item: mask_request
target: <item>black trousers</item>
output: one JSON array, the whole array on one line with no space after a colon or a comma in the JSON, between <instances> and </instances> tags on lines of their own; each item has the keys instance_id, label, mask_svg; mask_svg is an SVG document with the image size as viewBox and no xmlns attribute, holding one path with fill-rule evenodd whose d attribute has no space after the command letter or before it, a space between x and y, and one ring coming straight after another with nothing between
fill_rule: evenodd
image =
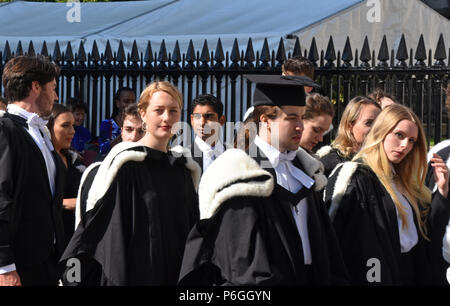
<instances>
[{"instance_id":1,"label":"black trousers","mask_svg":"<svg viewBox=\"0 0 450 306\"><path fill-rule=\"evenodd\" d=\"M54 251L51 256L43 263L39 265L23 265L16 263L17 272L21 280L22 286L57 286L59 281L60 275L57 262L57 257Z\"/></svg>"}]
</instances>

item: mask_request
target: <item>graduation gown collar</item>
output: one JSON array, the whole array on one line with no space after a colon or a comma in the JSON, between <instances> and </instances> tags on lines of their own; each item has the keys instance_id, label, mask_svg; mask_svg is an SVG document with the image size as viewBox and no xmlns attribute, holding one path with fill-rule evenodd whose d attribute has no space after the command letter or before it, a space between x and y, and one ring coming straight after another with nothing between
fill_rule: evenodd
<instances>
[{"instance_id":1,"label":"graduation gown collar","mask_svg":"<svg viewBox=\"0 0 450 306\"><path fill-rule=\"evenodd\" d=\"M272 193L274 186L274 176L269 172L262 169L258 163L243 151L238 149L229 149L219 156L204 172L199 185L199 196L200 218L205 219L209 218L213 215L223 202L234 197L244 196L269 197Z\"/></svg>"},{"instance_id":2,"label":"graduation gown collar","mask_svg":"<svg viewBox=\"0 0 450 306\"><path fill-rule=\"evenodd\" d=\"M152 149L137 143L127 142L122 142L113 147L102 163L100 165L91 187L89 191L86 203L86 212L92 209L100 198L102 198L105 194L115 178L120 168L128 161L143 161L147 158L161 159L166 158L173 164L179 163L183 163L189 171L190 170L194 186L196 189L200 180L201 171L197 163L193 161L188 150L180 146L172 148L170 153L166 153ZM79 199L81 190L80 187L78 194L77 201L77 207ZM83 176L79 186L82 187L83 180L86 176Z\"/></svg>"}]
</instances>

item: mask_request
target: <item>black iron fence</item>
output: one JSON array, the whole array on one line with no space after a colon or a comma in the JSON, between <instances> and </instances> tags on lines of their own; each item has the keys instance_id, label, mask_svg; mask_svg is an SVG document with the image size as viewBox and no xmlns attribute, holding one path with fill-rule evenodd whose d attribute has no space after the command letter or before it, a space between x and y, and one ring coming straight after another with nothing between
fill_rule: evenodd
<instances>
[{"instance_id":1,"label":"black iron fence","mask_svg":"<svg viewBox=\"0 0 450 306\"><path fill-rule=\"evenodd\" d=\"M282 37L277 50L270 50L266 39L261 51L254 51L251 37L245 49L241 49L236 38L231 52L224 53L220 38L213 52L209 48L205 39L202 50L195 50L191 40L187 52L182 54L177 41L173 51L168 53L163 40L159 52L153 52L150 40L143 54L134 43L131 53L125 53L122 42L114 53L108 41L104 53L100 53L95 42L91 51L87 53L81 41L78 52L74 53L69 42L62 52L57 41L52 54L48 52L45 41L39 54L51 57L63 70L58 82L59 101L64 104L67 97L77 96L83 99L89 106L87 125L94 135L98 133L100 122L111 115L114 92L121 86L133 87L138 96L147 84L155 80L167 80L178 86L184 97L184 108L181 120L187 121L189 105L196 96L203 93L213 93L223 101L227 121L240 121L251 100L252 84L243 78L243 74L281 74L281 64L291 56L304 55L316 65L315 79L322 87L322 93L330 97L335 105L336 113L333 123L337 128L343 110L350 99L357 95L365 95L379 87L392 94L402 103L410 107L417 113L424 123L428 140L432 139L436 143L450 134L450 128L447 112L444 106L444 94L442 90L449 78L450 70L450 50L446 49L442 33L435 50L426 50L422 35L415 49L408 49L403 36L396 51L388 49L385 36L377 52L369 47L367 36L361 49L354 48L347 39L344 50L335 51L332 37L330 37L327 49L318 52L314 38L309 48L302 49L298 37L292 52L286 53ZM0 53L0 69L12 57L24 54L37 54L31 40L25 52L20 41L15 52L11 52L8 42L5 43L4 51ZM224 130L224 137L233 133L229 130Z\"/></svg>"}]
</instances>

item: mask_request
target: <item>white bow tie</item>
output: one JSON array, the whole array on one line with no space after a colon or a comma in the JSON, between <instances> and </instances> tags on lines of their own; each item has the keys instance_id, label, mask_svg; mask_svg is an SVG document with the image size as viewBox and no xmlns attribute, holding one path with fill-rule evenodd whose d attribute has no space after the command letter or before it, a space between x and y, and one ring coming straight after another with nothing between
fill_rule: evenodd
<instances>
[{"instance_id":1,"label":"white bow tie","mask_svg":"<svg viewBox=\"0 0 450 306\"><path fill-rule=\"evenodd\" d=\"M36 114L33 114L27 121L28 126L30 126L38 128L40 130L42 130L46 125L48 121L41 118Z\"/></svg>"},{"instance_id":2,"label":"white bow tie","mask_svg":"<svg viewBox=\"0 0 450 306\"><path fill-rule=\"evenodd\" d=\"M296 154L296 151L290 151L287 153L280 153L278 156L278 162L287 162L291 161L295 158Z\"/></svg>"},{"instance_id":3,"label":"white bow tie","mask_svg":"<svg viewBox=\"0 0 450 306\"><path fill-rule=\"evenodd\" d=\"M55 149L54 148L51 141L51 136L46 125L48 121L41 118L36 114L33 114L27 121L28 126L30 127L37 128L42 134L42 138L43 136L44 143L48 148L51 152Z\"/></svg>"},{"instance_id":4,"label":"white bow tie","mask_svg":"<svg viewBox=\"0 0 450 306\"><path fill-rule=\"evenodd\" d=\"M287 153L280 153L278 157L278 162L283 163L285 163L290 174L304 186L309 189L314 185L315 181L305 173L301 170L293 165L291 161L296 157L296 151L291 151Z\"/></svg>"}]
</instances>

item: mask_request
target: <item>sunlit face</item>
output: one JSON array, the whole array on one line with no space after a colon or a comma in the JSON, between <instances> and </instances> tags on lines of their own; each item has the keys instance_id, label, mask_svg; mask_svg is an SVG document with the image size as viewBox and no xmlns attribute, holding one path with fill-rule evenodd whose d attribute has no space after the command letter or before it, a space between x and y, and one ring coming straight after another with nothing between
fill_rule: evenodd
<instances>
[{"instance_id":1,"label":"sunlit face","mask_svg":"<svg viewBox=\"0 0 450 306\"><path fill-rule=\"evenodd\" d=\"M73 114L70 112L65 112L56 117L53 128L51 132L52 142L56 150L58 151L62 149L69 149L73 138L75 133L74 126L74 122L75 122Z\"/></svg>"},{"instance_id":2,"label":"sunlit face","mask_svg":"<svg viewBox=\"0 0 450 306\"><path fill-rule=\"evenodd\" d=\"M224 125L225 117L223 116L219 117L212 105L196 105L191 116L191 124L194 130L195 135L199 137L204 141L210 144L216 141L219 133L219 127Z\"/></svg>"},{"instance_id":3,"label":"sunlit face","mask_svg":"<svg viewBox=\"0 0 450 306\"><path fill-rule=\"evenodd\" d=\"M393 100L387 97L384 97L380 99L380 105L382 109L383 109L388 106L395 103Z\"/></svg>"},{"instance_id":4,"label":"sunlit face","mask_svg":"<svg viewBox=\"0 0 450 306\"><path fill-rule=\"evenodd\" d=\"M163 91L158 91L153 94L149 102L149 104L145 112L141 112L141 118L146 124L146 133L150 133L154 138L163 141L168 141L172 135L172 128L174 124L180 120L181 112L180 107L176 100L169 94Z\"/></svg>"},{"instance_id":5,"label":"sunlit face","mask_svg":"<svg viewBox=\"0 0 450 306\"><path fill-rule=\"evenodd\" d=\"M39 85L40 91L40 92L35 102L37 108L37 112L39 116L43 117L48 116L50 115L53 107L54 102L58 100L58 97L56 93L56 81L55 79L51 81L43 85L44 86Z\"/></svg>"},{"instance_id":6,"label":"sunlit face","mask_svg":"<svg viewBox=\"0 0 450 306\"><path fill-rule=\"evenodd\" d=\"M405 157L413 148L417 140L418 136L418 129L417 125L413 122L409 120L401 120L389 134L387 134L383 143L384 147L387 157L391 163L397 164L401 162Z\"/></svg>"},{"instance_id":7,"label":"sunlit face","mask_svg":"<svg viewBox=\"0 0 450 306\"><path fill-rule=\"evenodd\" d=\"M73 111L73 115L75 120L75 126L82 126L84 123L86 113L85 113L84 109L75 109L77 110Z\"/></svg>"},{"instance_id":8,"label":"sunlit face","mask_svg":"<svg viewBox=\"0 0 450 306\"><path fill-rule=\"evenodd\" d=\"M122 113L125 108L129 105L136 102L136 97L134 92L126 90L125 90L121 92L119 100L116 100L116 105L119 110L120 113Z\"/></svg>"},{"instance_id":9,"label":"sunlit face","mask_svg":"<svg viewBox=\"0 0 450 306\"><path fill-rule=\"evenodd\" d=\"M371 128L373 123L378 115L382 111L377 107L370 104L365 104L367 105L362 105L362 107L358 118L354 124L351 128L352 133L356 141L356 144L358 148L361 146L365 139Z\"/></svg>"},{"instance_id":10,"label":"sunlit face","mask_svg":"<svg viewBox=\"0 0 450 306\"><path fill-rule=\"evenodd\" d=\"M277 148L281 152L297 150L299 145L303 130L303 121L302 117L305 111L305 106L282 106L278 116L273 120L268 118L267 123L269 131L267 142Z\"/></svg>"},{"instance_id":11,"label":"sunlit face","mask_svg":"<svg viewBox=\"0 0 450 306\"><path fill-rule=\"evenodd\" d=\"M121 135L122 141L127 142L135 142L139 140L143 137L145 133L142 127L142 120L139 118L135 116L129 115L127 115L124 120L121 132Z\"/></svg>"},{"instance_id":12,"label":"sunlit face","mask_svg":"<svg viewBox=\"0 0 450 306\"><path fill-rule=\"evenodd\" d=\"M301 137L300 146L304 149L311 151L319 142L323 141L323 136L326 131L330 128L332 120L331 116L327 114L322 114L311 119L304 120L304 129Z\"/></svg>"}]
</instances>

